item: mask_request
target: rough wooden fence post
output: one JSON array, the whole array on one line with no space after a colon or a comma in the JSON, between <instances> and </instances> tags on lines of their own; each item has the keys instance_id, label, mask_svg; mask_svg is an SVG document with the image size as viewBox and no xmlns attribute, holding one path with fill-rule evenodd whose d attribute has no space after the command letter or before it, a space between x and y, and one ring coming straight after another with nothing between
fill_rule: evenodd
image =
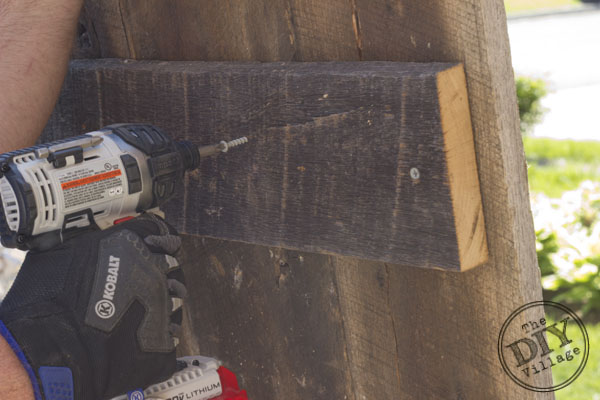
<instances>
[{"instance_id":1,"label":"rough wooden fence post","mask_svg":"<svg viewBox=\"0 0 600 400\"><path fill-rule=\"evenodd\" d=\"M102 57L175 60L342 61L361 60L463 62L465 66L490 256L488 264L463 274L447 273L352 259L225 242L187 236L188 255L186 270L192 289L187 310L185 352L217 355L239 373L253 398L297 400L316 399L528 399L553 398L552 394L530 392L516 385L502 370L496 351L496 339L503 321L514 309L541 296L528 194L525 164L519 128L504 9L502 0L253 0L210 0L201 2L145 0L87 0L86 9L93 26L87 28ZM535 376L541 385L551 379L548 370Z\"/></svg>"}]
</instances>

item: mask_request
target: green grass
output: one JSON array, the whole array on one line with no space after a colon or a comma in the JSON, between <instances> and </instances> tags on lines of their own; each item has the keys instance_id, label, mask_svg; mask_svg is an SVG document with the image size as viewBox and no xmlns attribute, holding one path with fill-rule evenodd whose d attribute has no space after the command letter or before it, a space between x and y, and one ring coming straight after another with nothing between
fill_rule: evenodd
<instances>
[{"instance_id":1,"label":"green grass","mask_svg":"<svg viewBox=\"0 0 600 400\"><path fill-rule=\"evenodd\" d=\"M532 11L540 9L544 9L561 7L575 5L580 4L579 0L505 0L505 6L507 13L511 13L528 11Z\"/></svg>"},{"instance_id":2,"label":"green grass","mask_svg":"<svg viewBox=\"0 0 600 400\"><path fill-rule=\"evenodd\" d=\"M576 189L580 183L586 180L600 181L600 142L588 141L558 140L543 138L524 137L525 152L529 167L528 171L530 190L534 192L541 192L551 197L560 197L564 191Z\"/></svg>"},{"instance_id":3,"label":"green grass","mask_svg":"<svg viewBox=\"0 0 600 400\"><path fill-rule=\"evenodd\" d=\"M600 142L596 141L587 141L559 140L546 138L524 137L525 149L528 159L554 159L563 158L569 161L576 161L588 163L600 163Z\"/></svg>"},{"instance_id":4,"label":"green grass","mask_svg":"<svg viewBox=\"0 0 600 400\"><path fill-rule=\"evenodd\" d=\"M556 392L556 400L570 400L581 399L600 400L600 324L586 324L586 327L590 342L590 351L588 361L585 368L579 377L567 387ZM568 378L568 376L561 376L561 372L569 374L569 371L559 368L553 369L553 376L554 382L561 382Z\"/></svg>"},{"instance_id":5,"label":"green grass","mask_svg":"<svg viewBox=\"0 0 600 400\"><path fill-rule=\"evenodd\" d=\"M591 180L600 181L600 142L588 141L559 140L544 138L524 137L524 144L528 165L529 186L532 192L542 192L552 197L560 197L564 191L576 189L582 181L589 179ZM600 400L600 323L593 324L589 323L586 326L590 342L590 351L587 365L579 377L571 384L555 393L557 400L577 400L581 399ZM554 382L563 382L567 377L561 375L570 372L557 367L553 372Z\"/></svg>"}]
</instances>

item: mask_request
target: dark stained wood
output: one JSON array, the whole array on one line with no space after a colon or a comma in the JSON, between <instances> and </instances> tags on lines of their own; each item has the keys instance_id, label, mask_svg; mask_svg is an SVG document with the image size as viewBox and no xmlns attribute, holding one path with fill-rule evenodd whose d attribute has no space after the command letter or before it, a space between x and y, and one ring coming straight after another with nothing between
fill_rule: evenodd
<instances>
[{"instance_id":1,"label":"dark stained wood","mask_svg":"<svg viewBox=\"0 0 600 400\"><path fill-rule=\"evenodd\" d=\"M87 58L105 57L109 54L120 54L119 57L130 58L130 49L127 37L127 33L123 18L122 3L120 0L104 0L102 1L85 1L82 13L85 17L80 20L86 31L91 33L91 42L95 44L98 48L99 54L94 57ZM75 47L74 52L77 57L81 54L81 50ZM75 44L79 46L78 40Z\"/></svg>"},{"instance_id":2,"label":"dark stained wood","mask_svg":"<svg viewBox=\"0 0 600 400\"><path fill-rule=\"evenodd\" d=\"M218 355L239 377L241 386L249 390L250 399L337 399L352 398L353 394L345 345L344 320L341 314L335 276L331 268L323 268L319 260L327 256L238 243L234 252L226 242L210 239L199 239L187 236L183 244L185 251L183 263L188 281L196 283L202 290L190 290L187 302L195 305L184 309L184 340L189 354Z\"/></svg>"},{"instance_id":3,"label":"dark stained wood","mask_svg":"<svg viewBox=\"0 0 600 400\"><path fill-rule=\"evenodd\" d=\"M332 399L309 378L304 386L280 380L283 373L301 377L304 371L328 371L332 364L344 374L331 376L330 386L345 388L345 394L332 397L353 400L374 399L553 399L553 393L536 393L520 388L503 372L495 348L501 325L512 311L527 302L542 299L534 243L534 234L529 206L525 163L519 128L503 1L499 0L302 0L290 0L292 14L286 17L297 36L292 50L266 34L259 39L282 48L265 61L326 61L335 60L438 61L463 62L465 66L490 255L489 263L463 275L317 254L302 266L292 264L292 274L305 268L321 272L330 270L337 290L331 295L339 301L324 299L311 305L315 314L342 314L342 325L322 324L329 334L341 340L340 347L334 347L337 363L325 357L308 361L288 356L288 349L259 340L273 331L262 326L277 326L280 333L290 321L264 309L286 298L279 292L269 292L264 303L239 301L235 290L217 290L202 264L204 257L232 258L223 281L230 281L238 261L245 269L266 275L277 268L248 254L238 244L225 242L209 246L207 252L197 250L185 268L193 291L186 308L190 321L181 354L201 353L221 357L236 373L257 378L244 380L250 394L262 394L261 400ZM99 38L114 38L100 41L103 56L131 57L117 34L132 23L127 19L118 21L101 17L115 12L114 1L86 0L86 8L98 11L92 17ZM234 37L223 41L223 31L210 31L200 40L215 44L209 60L257 60L257 55L244 51ZM202 18L222 18L224 11L215 6L222 0L209 0L200 2L171 2L179 4L177 16L160 15L174 21L189 21L212 5ZM221 347L209 344L208 330L220 338L231 334L234 322L251 318L254 325L245 325L245 341L230 341ZM153 54L159 59L208 60L208 54L173 45L179 49ZM162 49L161 37L171 34L143 24L129 33L133 44L150 34ZM244 360L265 359L265 354L272 354L275 366L267 371L238 364ZM309 352L323 338L319 332L304 332L302 348ZM310 289L306 280L288 280L298 299ZM250 30L262 20L239 20L239 30ZM542 386L551 381L549 370L532 377ZM208 239L187 236L187 242L201 248ZM180 25L195 29L192 23L170 25L183 37ZM323 288L332 286L330 280L309 283ZM213 299L213 311L203 304L208 297ZM287 258L299 257L300 252L287 251ZM235 310L230 316L219 310ZM260 9L264 3L254 2Z\"/></svg>"},{"instance_id":4,"label":"dark stained wood","mask_svg":"<svg viewBox=\"0 0 600 400\"><path fill-rule=\"evenodd\" d=\"M83 125L89 130L124 121L151 122L180 138L204 145L247 135L250 143L224 156L205 160L200 169L190 175L183 195L166 207L168 218L184 233L275 246L433 268L465 270L487 261L487 251L463 70L452 64L368 63L296 63L252 64L103 61L74 61L47 135L55 139L78 133ZM462 99L460 110L453 106L453 99ZM412 168L418 169L419 178L410 177Z\"/></svg>"},{"instance_id":5,"label":"dark stained wood","mask_svg":"<svg viewBox=\"0 0 600 400\"><path fill-rule=\"evenodd\" d=\"M161 0L110 0L106 5L95 1L86 1L85 12L92 16L102 57L113 57L143 59L223 61L250 61L297 60L308 61L329 60L330 56L323 58L324 51L336 55L335 59L354 60L359 52L354 42L353 15L346 0L336 0L317 3L309 0L208 0L200 2L193 0L183 0L168 2Z\"/></svg>"},{"instance_id":6,"label":"dark stained wood","mask_svg":"<svg viewBox=\"0 0 600 400\"><path fill-rule=\"evenodd\" d=\"M79 18L76 35L74 39L72 58L85 58L87 59L100 57L100 44L94 28L93 19L88 14L85 8L83 8Z\"/></svg>"},{"instance_id":7,"label":"dark stained wood","mask_svg":"<svg viewBox=\"0 0 600 400\"><path fill-rule=\"evenodd\" d=\"M96 2L87 2L84 7L88 13L95 16L94 23L98 31L98 37L103 57L116 57L142 59L189 60L253 60L292 59L294 51L294 35L290 28L290 6L286 0L261 0L257 1L239 0L206 1L184 0L169 2L158 0L139 0L115 1L111 5L103 6ZM183 52L188 57L180 57Z\"/></svg>"}]
</instances>

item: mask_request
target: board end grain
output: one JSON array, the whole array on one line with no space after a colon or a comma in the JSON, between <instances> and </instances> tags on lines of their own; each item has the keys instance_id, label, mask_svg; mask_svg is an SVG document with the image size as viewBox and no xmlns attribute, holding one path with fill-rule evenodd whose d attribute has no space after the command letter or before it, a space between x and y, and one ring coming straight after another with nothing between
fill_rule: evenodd
<instances>
[{"instance_id":1,"label":"board end grain","mask_svg":"<svg viewBox=\"0 0 600 400\"><path fill-rule=\"evenodd\" d=\"M448 173L448 178L453 208L461 272L483 264L488 260L488 251L484 219L478 175L465 74L462 64L456 66L438 73L437 78L438 93L440 106L440 112Z\"/></svg>"}]
</instances>

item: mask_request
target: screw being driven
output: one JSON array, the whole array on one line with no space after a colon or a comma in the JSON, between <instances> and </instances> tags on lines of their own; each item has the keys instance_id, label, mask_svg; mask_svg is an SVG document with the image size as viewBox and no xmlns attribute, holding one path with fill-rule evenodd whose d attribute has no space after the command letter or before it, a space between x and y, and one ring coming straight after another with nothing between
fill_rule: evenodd
<instances>
[{"instance_id":1,"label":"screw being driven","mask_svg":"<svg viewBox=\"0 0 600 400\"><path fill-rule=\"evenodd\" d=\"M248 142L248 137L240 137L242 138L235 139L231 141L222 141L215 145L201 146L197 149L201 158L211 156L223 152L223 153L227 152L230 148L235 147Z\"/></svg>"},{"instance_id":2,"label":"screw being driven","mask_svg":"<svg viewBox=\"0 0 600 400\"><path fill-rule=\"evenodd\" d=\"M227 142L226 141L222 141L219 143L219 147L222 152L227 152L229 148L231 148L248 142L248 141L247 137L240 137L242 138L235 139L231 141Z\"/></svg>"}]
</instances>

